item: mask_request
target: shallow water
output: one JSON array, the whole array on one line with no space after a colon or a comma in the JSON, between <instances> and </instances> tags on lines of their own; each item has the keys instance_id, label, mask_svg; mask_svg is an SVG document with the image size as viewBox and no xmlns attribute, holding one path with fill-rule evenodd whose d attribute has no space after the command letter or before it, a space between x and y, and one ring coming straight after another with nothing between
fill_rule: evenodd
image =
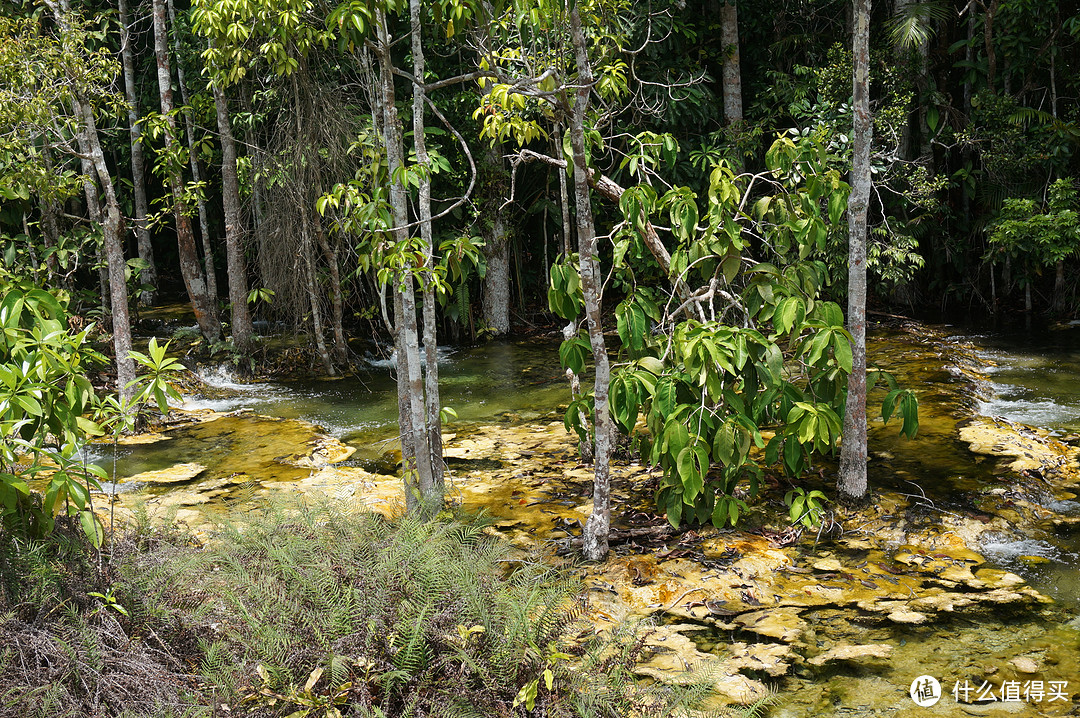
<instances>
[{"instance_id":1,"label":"shallow water","mask_svg":"<svg viewBox=\"0 0 1080 718\"><path fill-rule=\"evenodd\" d=\"M839 643L888 643L896 649L891 659L879 665L836 664L822 668L802 667L778 684L782 699L773 716L850 715L955 715L984 714L1059 715L1077 707L1070 698L1080 693L1080 626L1073 618L1080 595L1080 534L1061 536L1049 530L993 536L981 546L990 564L1019 574L1058 603L1039 615L982 612L922 626L886 626L853 620L852 611L824 608L806 613L820 649ZM916 441L899 438L897 423L872 422L869 473L871 485L893 489L926 506L925 521L932 524L939 511L977 512L979 492L1000 484L994 461L973 455L957 436L957 425L975 412L993 415L1067 434L1080 428L1080 333L1035 336L959 335L953 338L970 343L970 351L938 352L911 332L875 333L867 350L872 364L895 373L902 385L916 387L920 395L920 431ZM216 369L203 372L211 388L188 401L187 408L248 409L257 414L316 423L357 451L351 461L372 469L393 470L383 457L393 447L397 414L396 393L387 360L373 359L356 376L338 380L245 384ZM460 417L445 430L467 432L470 426L561 417L554 409L568 400L568 388L557 358L557 343L500 342L462 350L443 350L439 360L443 405L454 408ZM208 467L204 478L216 479L239 471L272 482L307 476L310 470L283 463L280 455L311 438L290 422L269 422L243 415L168 432L172 439L156 444L121 447L117 456L118 478L193 460ZM1011 672L1007 662L1019 655L1034 656L1047 667L1035 677L1071 681L1069 702L958 706L949 694L934 708L917 708L907 694L909 683L922 673L936 676L949 692L955 682ZM1080 515L1080 504L1071 497L1047 497L1042 505L1062 515ZM109 448L96 447L91 449L109 467ZM975 373L991 363L988 381L980 383ZM734 636L716 635L713 644L720 647ZM494 491L488 500L511 500Z\"/></svg>"}]
</instances>

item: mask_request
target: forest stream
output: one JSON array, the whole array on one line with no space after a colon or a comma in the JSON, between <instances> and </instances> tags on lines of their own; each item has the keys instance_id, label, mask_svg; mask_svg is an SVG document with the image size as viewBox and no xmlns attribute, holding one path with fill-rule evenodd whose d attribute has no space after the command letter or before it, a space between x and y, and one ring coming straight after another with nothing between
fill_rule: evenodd
<instances>
[{"instance_id":1,"label":"forest stream","mask_svg":"<svg viewBox=\"0 0 1080 718\"><path fill-rule=\"evenodd\" d=\"M915 441L899 438L896 424L871 423L870 474L875 506L861 513L837 511L831 531L798 533L782 523L785 479L767 480L754 510L737 529L670 530L649 503L658 472L650 472L624 450L614 474L616 538L611 559L598 566L573 565L576 537L591 508L591 468L580 462L557 409L569 396L554 343L491 343L474 348L441 350L442 399L459 417L444 428L450 500L492 514L494 527L523 549L542 552L576 567L589 590L589 617L597 627L643 615L654 621L640 675L674 682L685 669L708 667L722 701L749 705L773 692L770 716L1073 715L1080 711L1080 517L1076 444L1080 438L1080 331L1073 329L1028 336L965 333L915 324L877 332L870 337L869 360L920 393L920 431ZM115 474L120 516L142 501L152 514L208 532L226 508L243 512L274 493L352 501L386 514L402 510L394 447L396 398L388 361L372 359L363 373L343 380L242 384L220 368L199 368L206 389L190 397L160 434L139 436L118 446L92 444L87 456ZM919 675L939 680L941 700L921 708L908 693ZM819 487L831 494L831 467L821 466Z\"/></svg>"}]
</instances>

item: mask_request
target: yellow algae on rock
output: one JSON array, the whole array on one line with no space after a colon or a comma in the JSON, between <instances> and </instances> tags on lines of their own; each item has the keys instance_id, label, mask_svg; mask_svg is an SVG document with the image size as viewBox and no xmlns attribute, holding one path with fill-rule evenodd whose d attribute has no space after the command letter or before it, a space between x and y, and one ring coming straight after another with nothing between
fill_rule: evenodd
<instances>
[{"instance_id":1,"label":"yellow algae on rock","mask_svg":"<svg viewBox=\"0 0 1080 718\"><path fill-rule=\"evenodd\" d=\"M168 468L143 472L126 478L124 482L155 484L172 484L190 481L206 471L207 467L201 464L193 462L177 464Z\"/></svg>"},{"instance_id":2,"label":"yellow algae on rock","mask_svg":"<svg viewBox=\"0 0 1080 718\"><path fill-rule=\"evenodd\" d=\"M829 662L843 660L888 659L892 656L894 646L887 644L868 644L864 645L845 645L833 647L825 652L808 660L811 665L822 666Z\"/></svg>"},{"instance_id":3,"label":"yellow algae on rock","mask_svg":"<svg viewBox=\"0 0 1080 718\"><path fill-rule=\"evenodd\" d=\"M797 641L804 633L808 625L800 616L801 608L782 607L740 614L732 619L746 630L762 636L774 638L787 643Z\"/></svg>"}]
</instances>

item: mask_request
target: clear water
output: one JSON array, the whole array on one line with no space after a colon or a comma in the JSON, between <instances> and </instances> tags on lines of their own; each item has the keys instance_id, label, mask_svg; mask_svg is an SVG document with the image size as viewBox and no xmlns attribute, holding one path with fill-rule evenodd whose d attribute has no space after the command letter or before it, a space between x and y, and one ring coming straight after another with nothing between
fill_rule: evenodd
<instances>
[{"instance_id":1,"label":"clear water","mask_svg":"<svg viewBox=\"0 0 1080 718\"><path fill-rule=\"evenodd\" d=\"M196 371L208 386L207 390L186 399L183 409L212 409L221 413L247 409L254 414L281 419L297 419L314 424L356 449L355 461L373 462L393 448L397 433L397 396L391 361L372 358L352 376L334 380L243 383L224 367L202 367ZM439 365L441 404L454 410L458 418L443 427L447 433L478 423L531 420L551 414L569 401L568 384L558 361L558 343L534 342L494 342L467 349L441 348ZM226 474L248 452L246 432L254 420L237 418L227 436L219 436L224 423L170 431L171 440L155 444L120 447L117 454L117 476L122 477L169 466L179 462L196 461L210 467L210 473ZM91 459L110 467L113 447L98 445L90 447Z\"/></svg>"},{"instance_id":2,"label":"clear water","mask_svg":"<svg viewBox=\"0 0 1080 718\"><path fill-rule=\"evenodd\" d=\"M975 411L1068 434L1080 429L1080 332L1046 335L976 335L956 337L973 344L973 362L994 362L988 383L981 392L970 391L971 375L957 367L955 354L938 354L911 334L882 332L871 337L870 363L893 372L903 385L916 387L920 394L920 432L914 442L897 436L897 424L871 423L870 483L927 498L946 510L970 510L972 494L995 480L992 460L978 462L956 436L957 423ZM841 666L784 679L774 716L857 715L924 715L907 698L907 686L916 675L933 674L946 683L1002 668L1017 654L1033 653L1055 659L1053 675L1071 679L1070 693L1080 693L1080 623L1070 623L1068 613L1049 616L985 616L910 627L868 626L842 612L816 611L806 617L824 639L858 643L889 641L896 649L893 659L881 671ZM230 411L244 408L265 416L300 419L316 424L356 448L359 461L375 460L392 445L396 430L396 392L389 361L375 359L353 377L332 381L244 384L217 370L205 374L212 389L189 400L188 406ZM448 433L480 422L525 421L554 413L568 401L568 387L557 357L557 343L505 342L443 352L439 366L443 404L456 410L460 419L446 427ZM119 477L184 461L198 461L219 475L242 469L252 475L286 478L294 468L282 466L274 457L289 440L281 424L241 416L173 432L171 440L154 445L122 447L117 459ZM1003 535L989 538L982 547L991 563L1021 575L1069 611L1080 595L1080 539L1049 534ZM1046 507L1064 515L1080 515L1080 503L1070 498L1046 499ZM939 710L924 714L966 716L971 712L943 702ZM108 448L91 447L101 459L110 459Z\"/></svg>"}]
</instances>

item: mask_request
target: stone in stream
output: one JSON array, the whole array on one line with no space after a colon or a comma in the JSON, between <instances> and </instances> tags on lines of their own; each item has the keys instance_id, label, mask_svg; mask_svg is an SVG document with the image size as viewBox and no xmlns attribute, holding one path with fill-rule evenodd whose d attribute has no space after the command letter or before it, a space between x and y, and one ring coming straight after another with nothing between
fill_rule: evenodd
<instances>
[{"instance_id":1,"label":"stone in stream","mask_svg":"<svg viewBox=\"0 0 1080 718\"><path fill-rule=\"evenodd\" d=\"M1019 656L1010 660L1009 664L1015 668L1019 673L1026 674L1036 674L1039 670L1039 664L1029 656Z\"/></svg>"},{"instance_id":2,"label":"stone in stream","mask_svg":"<svg viewBox=\"0 0 1080 718\"><path fill-rule=\"evenodd\" d=\"M865 645L846 645L833 647L825 652L808 660L811 665L822 666L829 662L844 660L851 661L859 661L869 659L887 659L892 656L893 646L888 644L869 644Z\"/></svg>"},{"instance_id":3,"label":"stone in stream","mask_svg":"<svg viewBox=\"0 0 1080 718\"><path fill-rule=\"evenodd\" d=\"M735 617L733 621L748 631L758 635L777 639L786 643L797 641L804 633L808 624L799 615L802 609L788 607L770 609L741 614Z\"/></svg>"},{"instance_id":4,"label":"stone in stream","mask_svg":"<svg viewBox=\"0 0 1080 718\"><path fill-rule=\"evenodd\" d=\"M207 467L201 464L193 462L177 464L168 468L143 472L127 478L124 483L171 484L189 481L206 471Z\"/></svg>"}]
</instances>

